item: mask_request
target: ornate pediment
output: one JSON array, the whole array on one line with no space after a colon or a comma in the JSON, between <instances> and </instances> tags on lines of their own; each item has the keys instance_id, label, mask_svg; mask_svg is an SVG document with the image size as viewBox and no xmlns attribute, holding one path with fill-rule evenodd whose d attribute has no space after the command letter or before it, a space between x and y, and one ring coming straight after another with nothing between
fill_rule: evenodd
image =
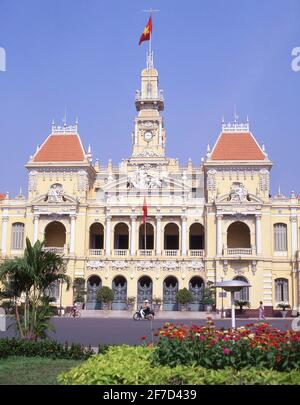
<instances>
[{"instance_id":1,"label":"ornate pediment","mask_svg":"<svg viewBox=\"0 0 300 405\"><path fill-rule=\"evenodd\" d=\"M224 194L218 197L215 201L216 204L224 203L237 206L246 205L250 203L262 204L263 202L260 198L248 192L247 188L240 182L235 182L231 185L229 193Z\"/></svg>"},{"instance_id":2,"label":"ornate pediment","mask_svg":"<svg viewBox=\"0 0 300 405\"><path fill-rule=\"evenodd\" d=\"M172 185L174 189L190 191L191 186L185 183L184 181L172 179L167 171L159 171L152 168L148 168L140 167L135 170L131 172L117 180L110 179L103 188L103 192L110 192L116 189L120 192L122 189L127 191L128 189L135 190L146 190L153 189L151 190L167 189Z\"/></svg>"}]
</instances>

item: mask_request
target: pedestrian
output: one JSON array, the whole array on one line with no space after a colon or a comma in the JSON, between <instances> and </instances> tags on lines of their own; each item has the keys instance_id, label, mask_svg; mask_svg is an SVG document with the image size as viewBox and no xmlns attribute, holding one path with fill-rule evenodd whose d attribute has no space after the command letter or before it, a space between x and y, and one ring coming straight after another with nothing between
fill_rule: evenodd
<instances>
[{"instance_id":1,"label":"pedestrian","mask_svg":"<svg viewBox=\"0 0 300 405\"><path fill-rule=\"evenodd\" d=\"M264 302L260 301L259 310L258 308L259 314L259 320L265 320L264 309L263 303Z\"/></svg>"}]
</instances>

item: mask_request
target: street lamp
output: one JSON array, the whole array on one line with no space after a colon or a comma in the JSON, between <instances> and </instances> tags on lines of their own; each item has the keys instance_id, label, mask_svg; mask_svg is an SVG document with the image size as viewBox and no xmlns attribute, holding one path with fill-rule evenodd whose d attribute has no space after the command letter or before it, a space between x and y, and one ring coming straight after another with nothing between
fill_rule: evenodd
<instances>
[{"instance_id":1,"label":"street lamp","mask_svg":"<svg viewBox=\"0 0 300 405\"><path fill-rule=\"evenodd\" d=\"M217 282L215 284L210 287L215 288L221 288L231 293L231 313L232 329L235 329L236 325L235 324L235 310L234 297L234 293L241 290L242 288L246 287L250 287L251 285L246 282L238 280L231 280L227 281Z\"/></svg>"}]
</instances>

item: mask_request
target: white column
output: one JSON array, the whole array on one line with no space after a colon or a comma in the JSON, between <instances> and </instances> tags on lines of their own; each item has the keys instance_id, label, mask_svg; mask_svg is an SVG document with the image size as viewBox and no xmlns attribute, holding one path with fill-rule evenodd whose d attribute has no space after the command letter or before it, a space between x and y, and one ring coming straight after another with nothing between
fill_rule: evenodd
<instances>
[{"instance_id":1,"label":"white column","mask_svg":"<svg viewBox=\"0 0 300 405\"><path fill-rule=\"evenodd\" d=\"M156 217L156 255L159 256L161 255L161 217L162 216L158 215Z\"/></svg>"},{"instance_id":2,"label":"white column","mask_svg":"<svg viewBox=\"0 0 300 405\"><path fill-rule=\"evenodd\" d=\"M187 243L186 245L187 237L186 233L187 231L187 220L186 216L182 216L181 219L181 252L182 256L186 256L187 252Z\"/></svg>"},{"instance_id":3,"label":"white column","mask_svg":"<svg viewBox=\"0 0 300 405\"><path fill-rule=\"evenodd\" d=\"M300 313L300 269L298 269L298 310Z\"/></svg>"},{"instance_id":4,"label":"white column","mask_svg":"<svg viewBox=\"0 0 300 405\"><path fill-rule=\"evenodd\" d=\"M135 256L136 252L136 215L132 215L131 218L131 229L130 246L130 254L131 256Z\"/></svg>"},{"instance_id":5,"label":"white column","mask_svg":"<svg viewBox=\"0 0 300 405\"><path fill-rule=\"evenodd\" d=\"M259 255L262 253L261 244L261 216L262 215L258 214L256 216L256 254Z\"/></svg>"},{"instance_id":6,"label":"white column","mask_svg":"<svg viewBox=\"0 0 300 405\"><path fill-rule=\"evenodd\" d=\"M5 216L6 212L2 218L2 242L1 244L2 256L5 256L7 252L7 227L9 218L6 214Z\"/></svg>"},{"instance_id":7,"label":"white column","mask_svg":"<svg viewBox=\"0 0 300 405\"><path fill-rule=\"evenodd\" d=\"M232 325L232 329L235 329L236 324L235 319L235 304L234 295L234 291L231 291L231 317Z\"/></svg>"},{"instance_id":8,"label":"white column","mask_svg":"<svg viewBox=\"0 0 300 405\"><path fill-rule=\"evenodd\" d=\"M77 215L73 214L71 216L71 221L70 238L70 255L74 255L75 251L75 226L76 216Z\"/></svg>"},{"instance_id":9,"label":"white column","mask_svg":"<svg viewBox=\"0 0 300 405\"><path fill-rule=\"evenodd\" d=\"M111 227L111 216L107 216L106 218L106 222L105 239L105 252L106 256L110 256L111 250L110 245Z\"/></svg>"},{"instance_id":10,"label":"white column","mask_svg":"<svg viewBox=\"0 0 300 405\"><path fill-rule=\"evenodd\" d=\"M34 214L34 243L38 240L38 236L39 220L39 214Z\"/></svg>"},{"instance_id":11,"label":"white column","mask_svg":"<svg viewBox=\"0 0 300 405\"><path fill-rule=\"evenodd\" d=\"M292 255L294 258L297 252L297 218L294 214L290 219L291 223L291 245Z\"/></svg>"},{"instance_id":12,"label":"white column","mask_svg":"<svg viewBox=\"0 0 300 405\"><path fill-rule=\"evenodd\" d=\"M216 215L217 219L217 255L220 256L222 255L222 215L220 214L218 214Z\"/></svg>"}]
</instances>

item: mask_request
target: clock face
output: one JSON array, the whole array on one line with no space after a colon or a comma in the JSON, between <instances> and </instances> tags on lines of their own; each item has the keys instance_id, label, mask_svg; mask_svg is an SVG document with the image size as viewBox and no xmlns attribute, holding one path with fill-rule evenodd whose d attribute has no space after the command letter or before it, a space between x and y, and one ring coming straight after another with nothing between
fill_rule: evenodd
<instances>
[{"instance_id":1,"label":"clock face","mask_svg":"<svg viewBox=\"0 0 300 405\"><path fill-rule=\"evenodd\" d=\"M152 139L153 135L151 131L146 131L144 135L144 139L147 141L150 141Z\"/></svg>"}]
</instances>

